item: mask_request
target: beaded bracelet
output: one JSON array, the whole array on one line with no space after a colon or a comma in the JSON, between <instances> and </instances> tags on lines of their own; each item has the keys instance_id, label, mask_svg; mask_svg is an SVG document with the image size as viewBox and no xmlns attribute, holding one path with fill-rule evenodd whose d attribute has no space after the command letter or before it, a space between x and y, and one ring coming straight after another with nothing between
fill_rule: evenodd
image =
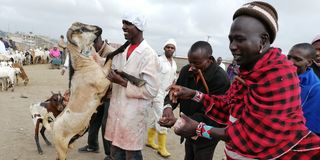
<instances>
[{"instance_id":1,"label":"beaded bracelet","mask_svg":"<svg viewBox=\"0 0 320 160\"><path fill-rule=\"evenodd\" d=\"M200 102L202 99L203 95L204 94L198 91L196 91L196 93L192 99L193 101Z\"/></svg>"},{"instance_id":2,"label":"beaded bracelet","mask_svg":"<svg viewBox=\"0 0 320 160\"><path fill-rule=\"evenodd\" d=\"M211 129L214 127L210 126L209 126L202 122L200 122L196 129L196 132L197 136L203 137L208 139L212 139L213 138L209 135L211 134Z\"/></svg>"}]
</instances>

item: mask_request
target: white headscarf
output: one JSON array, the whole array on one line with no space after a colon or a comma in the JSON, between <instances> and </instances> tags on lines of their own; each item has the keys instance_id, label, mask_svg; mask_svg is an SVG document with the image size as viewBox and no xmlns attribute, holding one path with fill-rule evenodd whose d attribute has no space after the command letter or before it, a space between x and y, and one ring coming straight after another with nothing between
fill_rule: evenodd
<instances>
[{"instance_id":1,"label":"white headscarf","mask_svg":"<svg viewBox=\"0 0 320 160\"><path fill-rule=\"evenodd\" d=\"M123 17L123 20L125 20L135 25L140 31L144 31L146 27L146 17L140 13L132 11L129 11L125 13Z\"/></svg>"},{"instance_id":2,"label":"white headscarf","mask_svg":"<svg viewBox=\"0 0 320 160\"><path fill-rule=\"evenodd\" d=\"M171 44L175 46L176 49L177 47L177 45L175 40L173 39L169 39L169 41L168 39L164 45L164 47L169 44Z\"/></svg>"}]
</instances>

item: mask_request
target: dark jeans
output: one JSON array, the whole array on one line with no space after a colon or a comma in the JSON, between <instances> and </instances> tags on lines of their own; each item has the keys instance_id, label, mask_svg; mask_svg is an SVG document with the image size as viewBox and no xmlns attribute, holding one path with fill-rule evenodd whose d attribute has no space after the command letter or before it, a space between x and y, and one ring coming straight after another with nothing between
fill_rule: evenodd
<instances>
[{"instance_id":1,"label":"dark jeans","mask_svg":"<svg viewBox=\"0 0 320 160\"><path fill-rule=\"evenodd\" d=\"M142 154L141 150L136 151L132 151L124 150L118 147L111 145L111 156L113 160L143 160Z\"/></svg>"},{"instance_id":2,"label":"dark jeans","mask_svg":"<svg viewBox=\"0 0 320 160\"><path fill-rule=\"evenodd\" d=\"M189 138L186 138L185 145L185 156L184 160L212 160L215 148L219 141L219 140L216 139L210 140L200 137L198 137L198 139L196 141Z\"/></svg>"},{"instance_id":3,"label":"dark jeans","mask_svg":"<svg viewBox=\"0 0 320 160\"><path fill-rule=\"evenodd\" d=\"M64 51L60 51L60 55L62 63L61 61L62 66L65 62L66 55Z\"/></svg>"},{"instance_id":4,"label":"dark jeans","mask_svg":"<svg viewBox=\"0 0 320 160\"><path fill-rule=\"evenodd\" d=\"M104 149L106 155L110 155L110 142L104 139L105 128L106 122L108 115L108 110L110 102L110 99L107 99L106 101L99 106L98 105L97 112L97 113L93 115L90 122L90 126L88 132L88 144L89 148L96 149L98 149L99 148L98 137L100 126L101 126L102 137L103 141Z\"/></svg>"}]
</instances>

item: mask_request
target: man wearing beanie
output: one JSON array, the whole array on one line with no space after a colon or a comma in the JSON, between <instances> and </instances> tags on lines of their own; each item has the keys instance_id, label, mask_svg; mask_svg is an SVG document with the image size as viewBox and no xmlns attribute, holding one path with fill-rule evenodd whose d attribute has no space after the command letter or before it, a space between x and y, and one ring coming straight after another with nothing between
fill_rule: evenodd
<instances>
[{"instance_id":1,"label":"man wearing beanie","mask_svg":"<svg viewBox=\"0 0 320 160\"><path fill-rule=\"evenodd\" d=\"M288 59L281 52L279 48L269 47L275 39L278 28L278 18L276 10L269 4L264 2L251 2L244 5L235 12L229 35L230 44L229 48L240 67L240 72L238 76L232 84L226 95L221 96L205 94L199 91L193 90L180 86L172 86L170 91L173 100L180 99L191 99L194 101L202 103L208 117L218 122L228 124L226 128L217 128L202 122L198 123L183 114L174 127L177 134L188 137L195 135L213 140L218 139L224 140L226 145L225 152L228 159L282 159L286 160L291 159L320 159L320 137L313 133L306 127L301 105L299 79L296 73L296 69Z\"/></svg>"},{"instance_id":2,"label":"man wearing beanie","mask_svg":"<svg viewBox=\"0 0 320 160\"><path fill-rule=\"evenodd\" d=\"M204 41L198 41L193 44L188 52L188 56L189 64L184 66L181 70L178 78L176 84L179 85L197 90L206 93L218 95L223 95L228 90L230 86L230 82L225 71L218 65L213 57L212 52L212 47L208 42ZM179 99L177 103L171 102L168 94L165 99L165 108L163 112L162 118L159 120L159 124L166 127L172 127L176 119L173 114L173 110L177 108L178 104L180 107L180 113L183 113L194 120L200 122L204 122L213 126L218 127L225 127L225 125L216 122L205 115L205 111L203 105L199 103L189 100ZM188 138L181 137L181 142L185 141L185 156L184 160L212 160L215 148L219 141L219 139L209 140L202 137L194 138L186 137Z\"/></svg>"},{"instance_id":3,"label":"man wearing beanie","mask_svg":"<svg viewBox=\"0 0 320 160\"><path fill-rule=\"evenodd\" d=\"M146 136L147 124L147 107L150 107L152 99L156 97L159 87L159 80L158 75L159 67L157 54L143 38L143 32L145 28L146 21L144 15L133 12L125 14L122 20L124 36L130 43L123 53L115 56L112 62L112 70L107 77L112 82L112 94L110 102L106 127L105 138L109 141L111 141L111 146L110 150L112 159L117 160L126 160L130 159L139 160L143 159L141 151L144 145L144 140ZM143 79L146 83L139 88L121 77L115 70L120 70L134 76Z\"/></svg>"},{"instance_id":4,"label":"man wearing beanie","mask_svg":"<svg viewBox=\"0 0 320 160\"><path fill-rule=\"evenodd\" d=\"M158 151L158 155L159 154L163 157L169 157L170 155L171 154L167 151L166 144L166 139L167 129L164 127L162 127L157 123L162 114L164 105L164 99L168 92L166 90L169 86L173 84L176 77L176 73L177 67L176 63L173 58L173 55L176 49L176 43L174 39L170 39L164 44L164 48L165 54L159 57L160 71L159 75L160 85L159 91L156 97L156 98L153 99L152 104L152 108L153 114L151 120L151 126L148 130L148 137L147 141L146 146L150 147ZM156 145L154 140L157 135L158 135L158 146L157 143Z\"/></svg>"},{"instance_id":5,"label":"man wearing beanie","mask_svg":"<svg viewBox=\"0 0 320 160\"><path fill-rule=\"evenodd\" d=\"M316 50L316 57L315 57L311 66L311 67L319 79L320 77L320 34L316 36L311 43L312 45Z\"/></svg>"}]
</instances>

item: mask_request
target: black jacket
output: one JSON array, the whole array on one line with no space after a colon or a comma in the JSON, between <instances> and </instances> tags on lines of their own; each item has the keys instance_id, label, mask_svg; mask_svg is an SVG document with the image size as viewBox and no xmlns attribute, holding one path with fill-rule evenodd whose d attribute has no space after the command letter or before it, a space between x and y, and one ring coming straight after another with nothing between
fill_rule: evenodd
<instances>
[{"instance_id":1,"label":"black jacket","mask_svg":"<svg viewBox=\"0 0 320 160\"><path fill-rule=\"evenodd\" d=\"M228 90L230 86L230 82L225 71L215 63L213 63L204 71L203 75L205 79L208 86L210 95L220 95L224 94ZM224 127L217 124L211 120L205 115L204 108L202 104L191 100L178 100L178 103L174 104L169 99L168 94L165 99L165 105L170 103L174 110L180 104L180 112L182 112L186 115L199 122L204 122L208 125L212 125L216 127ZM206 93L205 87L200 79L197 84L193 72L189 71L190 65L185 65L181 70L178 78L176 84L192 89Z\"/></svg>"}]
</instances>

